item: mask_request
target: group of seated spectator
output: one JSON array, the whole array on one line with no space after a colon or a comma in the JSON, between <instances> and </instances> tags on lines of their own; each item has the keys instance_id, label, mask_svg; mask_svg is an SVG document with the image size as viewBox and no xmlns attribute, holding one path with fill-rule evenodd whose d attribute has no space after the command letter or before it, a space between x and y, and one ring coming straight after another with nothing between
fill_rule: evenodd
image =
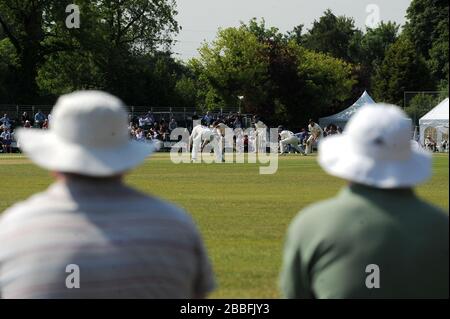
<instances>
[{"instance_id":1,"label":"group of seated spectator","mask_svg":"<svg viewBox=\"0 0 450 319\"><path fill-rule=\"evenodd\" d=\"M433 152L436 152L437 150L437 144L435 140L433 139L431 135L427 135L425 139L425 148Z\"/></svg>"},{"instance_id":2,"label":"group of seated spectator","mask_svg":"<svg viewBox=\"0 0 450 319\"><path fill-rule=\"evenodd\" d=\"M157 123L149 127L141 127L137 126L132 123L130 123L129 129L131 138L140 141L152 140L169 141L170 139L170 131L165 123Z\"/></svg>"},{"instance_id":3,"label":"group of seated spectator","mask_svg":"<svg viewBox=\"0 0 450 319\"><path fill-rule=\"evenodd\" d=\"M2 118L0 118L0 141L1 151L4 153L11 153L12 151L12 144L14 136L13 129L13 121L9 118L7 114L4 114Z\"/></svg>"},{"instance_id":4,"label":"group of seated spectator","mask_svg":"<svg viewBox=\"0 0 450 319\"><path fill-rule=\"evenodd\" d=\"M48 129L50 120L51 120L52 115L51 114L45 115L41 110L37 110L39 111L31 118L29 116L27 112L23 112L20 119L20 126L24 127L25 128L33 128Z\"/></svg>"},{"instance_id":5,"label":"group of seated spectator","mask_svg":"<svg viewBox=\"0 0 450 319\"><path fill-rule=\"evenodd\" d=\"M171 132L178 127L178 124L173 116L168 123L163 117L158 122L155 117L151 111L141 116L135 118L131 117L130 118L129 130L131 138L140 141L152 140L169 141Z\"/></svg>"},{"instance_id":6,"label":"group of seated spectator","mask_svg":"<svg viewBox=\"0 0 450 319\"><path fill-rule=\"evenodd\" d=\"M342 133L342 129L338 126L334 124L329 124L328 126L324 128L323 133L324 131L324 137L333 135L340 134Z\"/></svg>"},{"instance_id":7,"label":"group of seated spectator","mask_svg":"<svg viewBox=\"0 0 450 319\"><path fill-rule=\"evenodd\" d=\"M14 132L17 127L30 128L49 129L49 122L51 119L51 113L47 117L41 110L37 110L39 111L33 115L35 116L30 117L27 112L23 112L19 118L15 120L11 119L6 112L0 119L0 152L7 153L13 153L14 137Z\"/></svg>"},{"instance_id":8,"label":"group of seated spectator","mask_svg":"<svg viewBox=\"0 0 450 319\"><path fill-rule=\"evenodd\" d=\"M426 149L432 152L447 152L448 150L448 140L445 138L443 138L439 145L436 139L435 141L431 135L427 135L424 142L424 145Z\"/></svg>"},{"instance_id":9,"label":"group of seated spectator","mask_svg":"<svg viewBox=\"0 0 450 319\"><path fill-rule=\"evenodd\" d=\"M0 139L1 151L4 153L11 153L12 151L12 144L14 136L14 133L10 131L12 130L9 128L0 127Z\"/></svg>"}]
</instances>

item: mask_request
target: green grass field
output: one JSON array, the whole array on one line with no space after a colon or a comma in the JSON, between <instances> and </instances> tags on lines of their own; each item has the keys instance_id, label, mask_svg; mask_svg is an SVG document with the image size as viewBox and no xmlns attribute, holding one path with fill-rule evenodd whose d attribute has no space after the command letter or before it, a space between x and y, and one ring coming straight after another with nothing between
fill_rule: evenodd
<instances>
[{"instance_id":1,"label":"green grass field","mask_svg":"<svg viewBox=\"0 0 450 319\"><path fill-rule=\"evenodd\" d=\"M212 165L200 164L186 164L176 165L171 163L167 154L156 154L127 177L128 183L142 191L156 195L176 203L189 211L197 222L207 245L218 281L218 290L210 297L217 298L279 298L277 283L284 237L287 226L300 209L319 200L335 195L344 182L325 174L316 163L315 157L286 156L280 158L279 169L275 175L259 175L259 164L216 164ZM2 181L0 192L0 211L36 192L44 190L52 181L49 173L34 166L25 158L0 155L0 174ZM447 211L449 207L449 163L448 154L434 156L434 174L431 180L417 189L419 195Z\"/></svg>"}]
</instances>

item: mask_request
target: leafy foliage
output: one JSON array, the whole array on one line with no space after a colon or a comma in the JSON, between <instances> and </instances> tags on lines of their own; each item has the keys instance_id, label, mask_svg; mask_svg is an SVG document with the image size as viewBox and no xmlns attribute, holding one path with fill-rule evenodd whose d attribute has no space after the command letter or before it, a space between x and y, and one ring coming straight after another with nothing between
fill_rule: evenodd
<instances>
[{"instance_id":1,"label":"leafy foliage","mask_svg":"<svg viewBox=\"0 0 450 319\"><path fill-rule=\"evenodd\" d=\"M400 37L387 51L384 59L380 66L376 68L375 73L372 80L373 84L373 90L376 99L398 105L403 105L404 91L420 91L431 90L435 87L431 78L429 70L423 57L418 55L412 42L407 37Z\"/></svg>"},{"instance_id":2,"label":"leafy foliage","mask_svg":"<svg viewBox=\"0 0 450 319\"><path fill-rule=\"evenodd\" d=\"M275 28L266 28L263 20L259 23L253 20L247 25L243 24L238 28L231 28L220 30L216 39L213 43L204 45L200 51L200 58L192 61L198 73L198 77L204 81L207 92L203 94L205 103L208 108L215 108L223 102L236 105L240 102L236 97L244 95L243 105L245 111L259 114L274 121L282 121L295 125L300 125L310 116L319 116L324 114L333 104L347 99L355 82L352 76L352 68L350 64L322 53L313 52L302 47L293 39L286 38Z\"/></svg>"},{"instance_id":3,"label":"leafy foliage","mask_svg":"<svg viewBox=\"0 0 450 319\"><path fill-rule=\"evenodd\" d=\"M355 28L354 21L352 18L348 18L344 16L336 16L328 9L321 18L313 23L313 27L304 37L303 41L306 48L316 51L330 54L334 57L342 59L346 61L352 61L351 52L354 48L351 47L355 45L355 38L361 37L361 31Z\"/></svg>"}]
</instances>

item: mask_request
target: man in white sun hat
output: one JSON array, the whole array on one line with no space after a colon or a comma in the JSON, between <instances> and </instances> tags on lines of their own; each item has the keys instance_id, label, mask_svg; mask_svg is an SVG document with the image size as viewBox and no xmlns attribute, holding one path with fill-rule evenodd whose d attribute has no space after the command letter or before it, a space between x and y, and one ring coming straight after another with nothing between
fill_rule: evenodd
<instances>
[{"instance_id":1,"label":"man in white sun hat","mask_svg":"<svg viewBox=\"0 0 450 319\"><path fill-rule=\"evenodd\" d=\"M406 116L398 107L381 104L365 105L350 121L343 135L326 138L319 145L319 163L326 172L350 182L337 197L308 207L297 216L289 228L285 247L281 283L282 292L285 298L449 298L449 220L447 214L417 197L411 189L416 185L427 180L431 175L431 157L429 153L411 145L411 122L405 120Z\"/></svg>"},{"instance_id":2,"label":"man in white sun hat","mask_svg":"<svg viewBox=\"0 0 450 319\"><path fill-rule=\"evenodd\" d=\"M18 135L21 147L34 163L52 172L57 181L47 190L11 207L0 216L0 298L199 298L206 296L214 287L213 275L204 245L193 221L183 210L156 198L150 197L128 187L122 181L124 174L139 164L155 150L153 145L129 140L127 125L127 113L121 101L112 95L96 91L84 91L62 96L54 107L52 122L49 131L19 130Z\"/></svg>"}]
</instances>

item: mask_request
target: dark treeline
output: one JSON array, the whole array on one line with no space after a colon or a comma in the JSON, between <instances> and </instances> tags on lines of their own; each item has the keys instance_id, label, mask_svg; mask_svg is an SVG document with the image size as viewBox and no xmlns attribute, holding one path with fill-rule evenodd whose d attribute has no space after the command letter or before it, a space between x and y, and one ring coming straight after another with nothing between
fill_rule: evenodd
<instances>
[{"instance_id":1,"label":"dark treeline","mask_svg":"<svg viewBox=\"0 0 450 319\"><path fill-rule=\"evenodd\" d=\"M238 27L219 30L215 41L199 48L199 57L185 63L174 58L171 49L174 37L180 28L176 20L175 0L105 0L99 1L79 0L75 2L80 8L82 26L78 29L68 29L65 24L67 14L65 10L72 0L0 0L0 104L53 104L58 95L80 89L102 89L118 95L129 105L144 105L150 107L195 107L200 110L242 105L243 111L261 114L270 122L283 121L294 126L310 117L318 117L339 111L353 101L366 89L376 100L402 105L405 91L448 90L448 2L444 0L413 0L407 12L407 24L402 28L393 22L382 22L375 28L362 31L356 28L352 18L334 15L329 9L306 31L302 24L283 35L277 28L266 26L264 20L252 20ZM424 100L430 97L419 96L408 105L407 111L418 116L424 112ZM237 96L245 96L241 102Z\"/></svg>"}]
</instances>

